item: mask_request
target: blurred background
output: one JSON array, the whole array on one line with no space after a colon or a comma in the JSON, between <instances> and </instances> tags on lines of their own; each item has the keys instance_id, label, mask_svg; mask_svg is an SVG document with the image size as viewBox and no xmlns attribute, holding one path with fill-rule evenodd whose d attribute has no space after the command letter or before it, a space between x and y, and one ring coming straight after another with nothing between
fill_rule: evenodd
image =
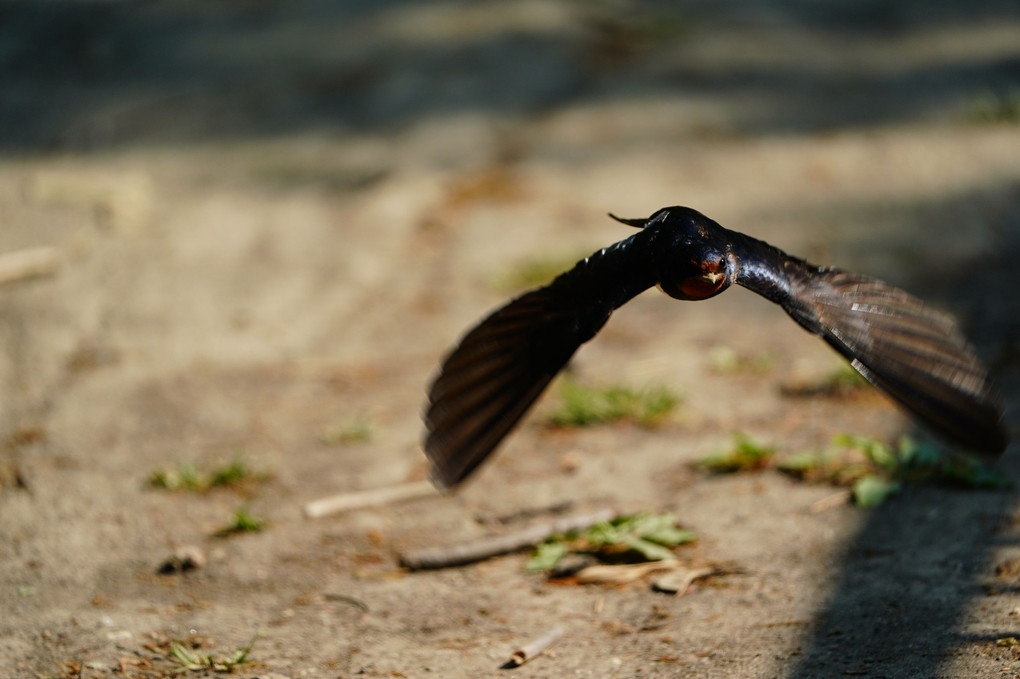
<instances>
[{"instance_id":1,"label":"blurred background","mask_svg":"<svg viewBox=\"0 0 1020 679\"><path fill-rule=\"evenodd\" d=\"M1015 3L1004 0L969 2L747 2L269 2L5 2L2 8L4 151L25 153L88 152L136 147L234 143L319 134L337 142L377 135L396 141L428 124L443 126L456 119L503 134L573 113L617 111L615 126L602 130L604 144L675 140L686 137L813 133L924 122L960 123L969 118L994 118L994 97L1016 97ZM446 134L446 150L426 159L451 166L466 153L465 135ZM544 154L559 155L582 140L565 138L556 144L543 137ZM517 156L537 153L530 145Z\"/></svg>"},{"instance_id":2,"label":"blurred background","mask_svg":"<svg viewBox=\"0 0 1020 679\"><path fill-rule=\"evenodd\" d=\"M813 676L860 667L827 652L825 633L854 623L824 617L826 597L896 596L872 582L839 585L848 545L899 539L862 515L768 523L797 494L776 480L678 491L678 465L744 429L793 449L821 445L846 428L892 439L912 426L884 401L794 402L780 394L788 380L824 376L835 360L776 310L752 295L731 293L704 305L680 305L649 293L624 309L574 364L585 380L673 384L682 395L681 415L655 435L631 429L551 434L535 417L475 484L453 499L422 501L411 514L361 513L323 525L303 521L298 504L318 496L424 478L419 415L428 379L459 334L501 301L629 233L604 215L647 216L662 206L684 204L799 256L883 277L955 315L999 379L1015 431L1020 302L1013 279L1020 250L1020 5L1014 0L933 1L647 0L398 1L247 0L157 1L0 1L0 255L32 254L0 289L0 603L11 614L0 625L0 660L34 674L89 661L99 677L123 649L194 628L225 644L246 641L253 627L278 624L262 646L270 668L289 676L304 662L325 671L418 674L426 664L450 676L478 676L491 659L456 662L434 649L471 629L500 643L545 610L538 602L498 621L476 612L499 572L426 582L365 583L357 568L392 569L394 548L480 530L474 518L568 498L672 508L709 536L713 557L799 564L785 591L771 598L738 590L727 614L709 606L724 622L683 632L669 657L703 658L710 631L776 651L771 661L743 649L687 668L690 676ZM956 562L917 536L945 596L896 620L907 629L941 619L918 666L888 665L895 676L978 675L1016 659L987 651L988 635L1009 627L1012 602L978 612L971 601L976 574L992 560L988 525L1011 521L1009 493L987 499L933 495L903 515L927 517L935 506L954 506ZM239 451L273 478L248 489L186 496L156 492L146 480L169 464L219 462ZM319 610L313 626L285 615L300 597L327 589L362 592L392 625ZM160 557L197 540L211 554L209 568L179 586L153 576ZM268 516L275 529L223 543L208 535L240 504ZM720 347L739 357L769 356L770 370L751 377L719 377L707 356ZM595 657L653 658L658 651L598 629ZM745 629L750 596L755 617L816 620L816 627ZM878 634L861 641L861 657L890 655ZM634 593L618 602L620 619L649 605ZM425 618L439 601L470 623ZM576 448L585 462L568 473L556 461ZM909 563L883 566L908 580L919 577ZM807 564L805 540L822 556ZM763 581L779 575L758 564Z\"/></svg>"}]
</instances>

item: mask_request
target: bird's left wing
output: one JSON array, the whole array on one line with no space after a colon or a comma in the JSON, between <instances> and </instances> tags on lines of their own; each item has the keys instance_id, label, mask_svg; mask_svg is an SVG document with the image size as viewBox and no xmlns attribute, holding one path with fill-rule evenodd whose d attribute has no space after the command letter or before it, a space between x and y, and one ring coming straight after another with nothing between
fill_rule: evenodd
<instances>
[{"instance_id":1,"label":"bird's left wing","mask_svg":"<svg viewBox=\"0 0 1020 679\"><path fill-rule=\"evenodd\" d=\"M949 318L903 290L874 278L841 270L813 266L760 241L736 233L733 241L746 276L737 282L778 303L803 327L818 335L851 362L852 366L873 384L882 389L923 422L942 435L973 450L989 454L1001 454L1009 440L1002 424L1002 404L989 376L971 346Z\"/></svg>"},{"instance_id":2,"label":"bird's left wing","mask_svg":"<svg viewBox=\"0 0 1020 679\"><path fill-rule=\"evenodd\" d=\"M595 336L615 309L656 283L648 263L649 240L644 231L591 255L544 287L527 292L491 314L467 334L445 360L429 392L425 415L426 433L424 449L431 462L433 480L444 487L456 486L487 458L584 342Z\"/></svg>"}]
</instances>

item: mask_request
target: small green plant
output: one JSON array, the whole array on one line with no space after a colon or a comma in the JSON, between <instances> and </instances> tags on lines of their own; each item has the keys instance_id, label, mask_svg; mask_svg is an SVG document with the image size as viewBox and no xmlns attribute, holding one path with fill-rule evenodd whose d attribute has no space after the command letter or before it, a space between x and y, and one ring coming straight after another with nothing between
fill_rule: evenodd
<instances>
[{"instance_id":1,"label":"small green plant","mask_svg":"<svg viewBox=\"0 0 1020 679\"><path fill-rule=\"evenodd\" d=\"M862 507L876 506L898 491L907 483L938 483L978 489L1002 489L1011 487L1011 482L1005 474L971 457L944 454L935 447L904 436L893 447L873 437L843 434L834 438L833 445L825 451L797 453L782 460L776 467L781 471L803 480L851 487L854 501Z\"/></svg>"},{"instance_id":2,"label":"small green plant","mask_svg":"<svg viewBox=\"0 0 1020 679\"><path fill-rule=\"evenodd\" d=\"M763 374L769 372L774 367L775 359L771 353L764 351L753 354L745 354L739 353L731 347L723 345L712 347L707 356L709 366L714 372L722 374Z\"/></svg>"},{"instance_id":3,"label":"small green plant","mask_svg":"<svg viewBox=\"0 0 1020 679\"><path fill-rule=\"evenodd\" d=\"M334 426L325 428L320 435L320 441L327 445L345 445L369 441L373 435L373 428L369 420L361 416L355 416L346 419Z\"/></svg>"},{"instance_id":4,"label":"small green plant","mask_svg":"<svg viewBox=\"0 0 1020 679\"><path fill-rule=\"evenodd\" d=\"M839 486L851 485L872 471L872 465L861 455L835 446L821 451L805 451L792 454L779 461L775 466L781 472L808 483L826 483Z\"/></svg>"},{"instance_id":5,"label":"small green plant","mask_svg":"<svg viewBox=\"0 0 1020 679\"><path fill-rule=\"evenodd\" d=\"M526 563L525 569L529 571L548 571L554 569L560 562L572 550L566 540L567 536L561 538L551 538L550 540L538 545L532 555Z\"/></svg>"},{"instance_id":6,"label":"small green plant","mask_svg":"<svg viewBox=\"0 0 1020 679\"><path fill-rule=\"evenodd\" d=\"M643 426L651 427L661 423L679 402L678 396L670 390L661 386L638 391L622 386L594 387L583 385L571 379L566 379L561 383L559 408L548 418L552 425L566 427L581 427L627 420L632 421Z\"/></svg>"},{"instance_id":7,"label":"small green plant","mask_svg":"<svg viewBox=\"0 0 1020 679\"><path fill-rule=\"evenodd\" d=\"M268 479L267 474L252 470L245 458L243 452L238 452L231 462L205 471L199 469L193 462L187 461L179 463L174 467L153 471L149 477L149 486L171 491L204 492L216 487L235 487L251 482L259 482Z\"/></svg>"},{"instance_id":8,"label":"small green plant","mask_svg":"<svg viewBox=\"0 0 1020 679\"><path fill-rule=\"evenodd\" d=\"M246 461L242 456L238 455L229 463L220 467L215 468L208 473L208 487L232 486L236 485L253 476L253 474Z\"/></svg>"},{"instance_id":9,"label":"small green plant","mask_svg":"<svg viewBox=\"0 0 1020 679\"><path fill-rule=\"evenodd\" d=\"M781 386L780 391L785 396L798 398L815 397L841 397L855 395L863 390L870 388L870 384L850 363L841 362L834 369L827 374L818 378L802 382L787 383Z\"/></svg>"},{"instance_id":10,"label":"small green plant","mask_svg":"<svg viewBox=\"0 0 1020 679\"><path fill-rule=\"evenodd\" d=\"M150 485L154 487L172 491L182 490L195 491L205 490L207 486L198 470L192 462L180 462L173 468L156 470L150 474L149 481Z\"/></svg>"},{"instance_id":11,"label":"small green plant","mask_svg":"<svg viewBox=\"0 0 1020 679\"><path fill-rule=\"evenodd\" d=\"M823 382L824 385L828 387L828 391L834 393L839 393L867 387L871 385L864 376L860 373L849 363L843 363L827 375Z\"/></svg>"},{"instance_id":12,"label":"small green plant","mask_svg":"<svg viewBox=\"0 0 1020 679\"><path fill-rule=\"evenodd\" d=\"M492 286L495 291L501 293L516 292L548 284L560 274L570 269L589 253L585 253L548 256L524 260L509 270L500 274L493 279Z\"/></svg>"},{"instance_id":13,"label":"small green plant","mask_svg":"<svg viewBox=\"0 0 1020 679\"><path fill-rule=\"evenodd\" d=\"M1020 89L1010 89L1005 91L986 93L975 100L971 107L970 118L975 122L987 124L995 124L1008 123L1015 124L1020 123Z\"/></svg>"},{"instance_id":14,"label":"small green plant","mask_svg":"<svg viewBox=\"0 0 1020 679\"><path fill-rule=\"evenodd\" d=\"M696 533L679 527L676 516L670 513L658 514L644 512L636 514L620 516L608 521L600 522L583 531L564 535L553 536L538 546L526 565L527 569L533 571L547 571L553 569L570 551L591 553L604 559L625 557L629 554L635 554L647 561L670 560L676 558L670 548L696 540Z\"/></svg>"},{"instance_id":15,"label":"small green plant","mask_svg":"<svg viewBox=\"0 0 1020 679\"><path fill-rule=\"evenodd\" d=\"M899 491L902 486L901 482L874 474L866 474L853 483L851 492L854 503L863 508L868 508L876 506L882 503L888 498Z\"/></svg>"},{"instance_id":16,"label":"small green plant","mask_svg":"<svg viewBox=\"0 0 1020 679\"><path fill-rule=\"evenodd\" d=\"M232 520L213 534L217 537L227 537L239 533L250 533L259 532L265 528L268 523L266 519L252 515L243 507L235 511Z\"/></svg>"},{"instance_id":17,"label":"small green plant","mask_svg":"<svg viewBox=\"0 0 1020 679\"><path fill-rule=\"evenodd\" d=\"M751 471L763 469L769 466L775 453L774 448L759 443L742 433L736 431L733 435L733 443L732 448L709 455L695 464L700 469L714 473L721 474Z\"/></svg>"},{"instance_id":18,"label":"small green plant","mask_svg":"<svg viewBox=\"0 0 1020 679\"><path fill-rule=\"evenodd\" d=\"M257 633L245 647L240 648L229 654L215 653L209 654L201 652L192 645L175 640L171 641L167 655L170 660L180 665L183 670L199 671L230 672L239 665L250 662L248 657L261 633Z\"/></svg>"}]
</instances>

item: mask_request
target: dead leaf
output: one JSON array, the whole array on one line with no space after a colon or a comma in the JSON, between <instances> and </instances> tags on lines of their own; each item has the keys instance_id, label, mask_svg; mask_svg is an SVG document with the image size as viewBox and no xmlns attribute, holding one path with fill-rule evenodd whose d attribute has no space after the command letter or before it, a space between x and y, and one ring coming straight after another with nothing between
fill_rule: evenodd
<instances>
[{"instance_id":1,"label":"dead leaf","mask_svg":"<svg viewBox=\"0 0 1020 679\"><path fill-rule=\"evenodd\" d=\"M574 577L579 584L624 585L635 581L653 572L683 568L675 561L659 561L635 564L603 565L595 565L587 567L576 573Z\"/></svg>"},{"instance_id":2,"label":"dead leaf","mask_svg":"<svg viewBox=\"0 0 1020 679\"><path fill-rule=\"evenodd\" d=\"M652 586L655 590L673 594L677 596L682 596L693 583L697 580L717 573L715 568L701 568L691 569L685 568L673 570L659 577L653 582Z\"/></svg>"}]
</instances>

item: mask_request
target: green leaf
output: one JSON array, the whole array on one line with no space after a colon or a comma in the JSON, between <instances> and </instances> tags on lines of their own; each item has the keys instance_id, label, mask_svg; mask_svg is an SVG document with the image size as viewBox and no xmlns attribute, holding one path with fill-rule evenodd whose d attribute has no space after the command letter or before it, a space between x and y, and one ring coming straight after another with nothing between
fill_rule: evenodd
<instances>
[{"instance_id":1,"label":"green leaf","mask_svg":"<svg viewBox=\"0 0 1020 679\"><path fill-rule=\"evenodd\" d=\"M992 467L972 458L948 459L940 471L942 480L973 488L992 489L1008 489L1012 487L1012 481L1002 470Z\"/></svg>"},{"instance_id":2,"label":"green leaf","mask_svg":"<svg viewBox=\"0 0 1020 679\"><path fill-rule=\"evenodd\" d=\"M345 445L368 441L373 437L373 426L369 420L361 416L354 416L345 419L334 426L328 427L320 433L320 441L327 445Z\"/></svg>"},{"instance_id":3,"label":"green leaf","mask_svg":"<svg viewBox=\"0 0 1020 679\"><path fill-rule=\"evenodd\" d=\"M677 517L670 513L656 514L643 512L638 514L619 516L610 521L599 522L579 534L571 536L555 536L538 546L526 565L526 570L543 571L553 569L571 549L619 555L621 548L637 552L646 559L655 561L673 559L674 555L668 548L697 540L695 532L677 527Z\"/></svg>"},{"instance_id":4,"label":"green leaf","mask_svg":"<svg viewBox=\"0 0 1020 679\"><path fill-rule=\"evenodd\" d=\"M650 561L668 561L676 558L674 554L668 549L661 545L646 539L632 535L624 536L622 543L643 556Z\"/></svg>"},{"instance_id":5,"label":"green leaf","mask_svg":"<svg viewBox=\"0 0 1020 679\"><path fill-rule=\"evenodd\" d=\"M831 456L823 452L804 451L787 456L777 464L777 468L781 471L796 475L802 475L806 472L825 465L828 460Z\"/></svg>"},{"instance_id":6,"label":"green leaf","mask_svg":"<svg viewBox=\"0 0 1020 679\"><path fill-rule=\"evenodd\" d=\"M776 359L768 352L764 351L752 355L739 353L730 346L718 345L709 350L707 357L708 363L713 371L724 374L732 374L745 373L760 374L770 371Z\"/></svg>"},{"instance_id":7,"label":"green leaf","mask_svg":"<svg viewBox=\"0 0 1020 679\"><path fill-rule=\"evenodd\" d=\"M733 447L727 451L723 451L707 457L700 461L697 466L714 473L732 473L762 469L768 465L775 452L773 448L758 443L749 437L736 431L733 435Z\"/></svg>"},{"instance_id":8,"label":"green leaf","mask_svg":"<svg viewBox=\"0 0 1020 679\"><path fill-rule=\"evenodd\" d=\"M228 671L237 665L248 663L248 657L252 650L256 641L262 636L262 632L257 632L246 646L237 650L227 659L225 664Z\"/></svg>"},{"instance_id":9,"label":"green leaf","mask_svg":"<svg viewBox=\"0 0 1020 679\"><path fill-rule=\"evenodd\" d=\"M855 503L859 506L865 508L874 507L880 504L900 489L901 485L898 481L893 481L874 475L867 475L857 480L853 485L852 492Z\"/></svg>"},{"instance_id":10,"label":"green leaf","mask_svg":"<svg viewBox=\"0 0 1020 679\"><path fill-rule=\"evenodd\" d=\"M491 287L498 292L503 293L517 292L545 285L552 281L557 275L572 268L577 262L587 256L588 250L583 252L565 253L554 255L545 255L519 262L510 269L494 276L490 282Z\"/></svg>"},{"instance_id":11,"label":"green leaf","mask_svg":"<svg viewBox=\"0 0 1020 679\"><path fill-rule=\"evenodd\" d=\"M910 468L934 466L940 463L942 456L941 451L935 446L917 440L909 436L902 436L897 444L900 466Z\"/></svg>"},{"instance_id":12,"label":"green leaf","mask_svg":"<svg viewBox=\"0 0 1020 679\"><path fill-rule=\"evenodd\" d=\"M872 463L881 468L890 471L895 471L899 465L899 460L895 452L884 443L872 437L857 435L842 435L835 438L838 444L861 450Z\"/></svg>"},{"instance_id":13,"label":"green leaf","mask_svg":"<svg viewBox=\"0 0 1020 679\"><path fill-rule=\"evenodd\" d=\"M573 380L566 379L561 382L559 409L550 416L550 421L554 426L581 427L627 420L646 426L653 426L661 422L675 407L679 402L677 395L665 387L660 386L638 391L619 386L594 387L583 385Z\"/></svg>"},{"instance_id":14,"label":"green leaf","mask_svg":"<svg viewBox=\"0 0 1020 679\"><path fill-rule=\"evenodd\" d=\"M231 521L214 533L213 535L217 537L225 537L239 533L250 533L259 532L265 528L268 523L266 519L251 514L243 507L235 511Z\"/></svg>"},{"instance_id":15,"label":"green leaf","mask_svg":"<svg viewBox=\"0 0 1020 679\"><path fill-rule=\"evenodd\" d=\"M629 523L630 533L661 545L674 546L693 541L696 537L693 531L677 528L677 516L670 513L658 514L643 513L632 516Z\"/></svg>"},{"instance_id":16,"label":"green leaf","mask_svg":"<svg viewBox=\"0 0 1020 679\"><path fill-rule=\"evenodd\" d=\"M831 372L825 379L825 386L827 391L832 392L838 392L867 387L871 385L866 378L860 373L849 363L841 363L838 367Z\"/></svg>"},{"instance_id":17,"label":"green leaf","mask_svg":"<svg viewBox=\"0 0 1020 679\"><path fill-rule=\"evenodd\" d=\"M970 116L972 120L979 123L1002 124L1008 123L1015 124L1020 123L1020 89L1010 89L1003 91L986 93L976 99L971 106Z\"/></svg>"},{"instance_id":18,"label":"green leaf","mask_svg":"<svg viewBox=\"0 0 1020 679\"><path fill-rule=\"evenodd\" d=\"M553 542L546 542L538 545L535 551L526 563L525 568L529 571L545 571L553 569L567 554L569 550L566 544L561 541L555 541Z\"/></svg>"},{"instance_id":19,"label":"green leaf","mask_svg":"<svg viewBox=\"0 0 1020 679\"><path fill-rule=\"evenodd\" d=\"M696 540L696 535L691 531L678 528L676 516L670 513L658 514L640 513L630 516L619 517L611 522L602 522L591 527L584 536L593 546L616 546L623 545L640 553L651 560L659 560L673 558L672 553L663 546L675 546Z\"/></svg>"},{"instance_id":20,"label":"green leaf","mask_svg":"<svg viewBox=\"0 0 1020 679\"><path fill-rule=\"evenodd\" d=\"M608 521L600 521L587 529L584 533L583 538L593 546L599 546L615 544L619 542L621 534L616 525ZM613 521L619 521L618 518Z\"/></svg>"},{"instance_id":21,"label":"green leaf","mask_svg":"<svg viewBox=\"0 0 1020 679\"><path fill-rule=\"evenodd\" d=\"M194 670L201 669L207 665L199 655L192 652L180 642L172 640L170 648L169 657L178 662L186 668Z\"/></svg>"},{"instance_id":22,"label":"green leaf","mask_svg":"<svg viewBox=\"0 0 1020 679\"><path fill-rule=\"evenodd\" d=\"M231 462L208 471L201 470L191 461L180 462L173 468L156 470L150 474L149 484L154 487L172 491L205 492L215 487L235 487L248 482L265 482L270 478L270 474L253 470L247 463L243 450L238 450Z\"/></svg>"}]
</instances>

